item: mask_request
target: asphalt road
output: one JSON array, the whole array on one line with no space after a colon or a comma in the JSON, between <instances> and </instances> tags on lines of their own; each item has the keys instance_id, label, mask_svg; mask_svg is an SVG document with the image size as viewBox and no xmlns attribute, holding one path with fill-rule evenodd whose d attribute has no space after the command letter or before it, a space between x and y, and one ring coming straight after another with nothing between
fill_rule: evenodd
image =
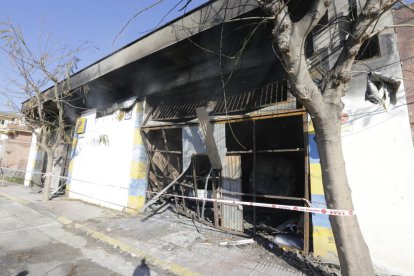
<instances>
[{"instance_id":1,"label":"asphalt road","mask_svg":"<svg viewBox=\"0 0 414 276\"><path fill-rule=\"evenodd\" d=\"M165 273L157 268L150 267L143 261L126 255L86 237L82 237L64 229L62 225L53 218L37 212L31 208L0 197L0 275L100 275L161 275Z\"/></svg>"}]
</instances>

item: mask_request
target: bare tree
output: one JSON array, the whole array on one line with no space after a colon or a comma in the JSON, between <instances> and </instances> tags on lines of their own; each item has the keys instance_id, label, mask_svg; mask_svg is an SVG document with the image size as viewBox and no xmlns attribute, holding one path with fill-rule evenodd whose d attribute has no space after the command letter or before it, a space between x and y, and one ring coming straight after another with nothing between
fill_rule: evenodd
<instances>
[{"instance_id":1,"label":"bare tree","mask_svg":"<svg viewBox=\"0 0 414 276\"><path fill-rule=\"evenodd\" d=\"M52 44L50 35L39 40L40 48L35 50L31 48L25 39L21 30L10 23L0 23L0 33L3 42L1 48L8 56L15 73L11 80L14 85L23 93L28 102L24 105L25 109L21 111L27 124L36 136L37 140L37 146L46 153L47 160L46 173L46 177L44 182L42 199L45 201L50 199L50 189L52 177L53 161L60 146L68 142L70 138L67 134L67 130L71 127L65 122L64 112L65 106L72 93L70 85L70 77L76 67L78 60L76 55L81 49L81 47L72 50Z\"/></svg>"}]
</instances>

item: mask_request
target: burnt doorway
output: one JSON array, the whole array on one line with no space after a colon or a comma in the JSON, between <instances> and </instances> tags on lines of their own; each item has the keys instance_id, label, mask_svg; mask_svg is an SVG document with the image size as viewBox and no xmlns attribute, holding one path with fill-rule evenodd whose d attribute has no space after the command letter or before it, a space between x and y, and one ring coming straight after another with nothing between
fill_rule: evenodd
<instances>
[{"instance_id":1,"label":"burnt doorway","mask_svg":"<svg viewBox=\"0 0 414 276\"><path fill-rule=\"evenodd\" d=\"M227 231L271 239L280 245L276 240L288 241L289 246L309 251L309 215L297 211L250 206L246 202L287 205L292 206L306 206L308 197L307 115L302 111L290 114L281 116L258 116L253 118L227 119L214 122L214 129L219 130L215 138L220 152L224 153L223 170L213 170L203 144L197 125L184 124L145 130L144 139L149 156L149 191L151 195L160 191L170 183L174 184L162 198L182 214L204 223ZM191 151L187 144L192 144Z\"/></svg>"},{"instance_id":2,"label":"burnt doorway","mask_svg":"<svg viewBox=\"0 0 414 276\"><path fill-rule=\"evenodd\" d=\"M308 190L306 124L306 115L290 116L265 119L249 120L230 122L226 123L226 138L227 156L239 157L240 163L240 171L241 189L240 193L231 190L233 195L239 193L241 201L274 204L274 203L295 206L306 206L304 199L308 199ZM289 242L294 241L288 246L308 250L309 230L309 216L300 212L285 210L265 208L250 206L242 206L244 232L250 234L278 238Z\"/></svg>"}]
</instances>

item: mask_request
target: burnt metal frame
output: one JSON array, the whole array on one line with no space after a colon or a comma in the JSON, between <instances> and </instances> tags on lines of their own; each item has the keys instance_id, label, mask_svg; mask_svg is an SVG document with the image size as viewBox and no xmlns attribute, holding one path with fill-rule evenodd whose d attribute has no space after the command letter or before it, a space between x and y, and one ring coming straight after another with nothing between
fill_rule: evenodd
<instances>
[{"instance_id":1,"label":"burnt metal frame","mask_svg":"<svg viewBox=\"0 0 414 276\"><path fill-rule=\"evenodd\" d=\"M256 151L256 122L254 119L252 122L253 147L253 183L252 187L253 191L253 201L255 204L257 200L256 195L256 157L257 152ZM256 206L253 206L253 236L256 236Z\"/></svg>"},{"instance_id":2,"label":"burnt metal frame","mask_svg":"<svg viewBox=\"0 0 414 276\"><path fill-rule=\"evenodd\" d=\"M153 115L153 121L160 121L189 120L197 118L198 116L197 109L205 107L210 102L215 102L215 105L209 113L210 116L226 116L240 112L248 113L253 112L266 107L288 104L296 106L297 103L294 97L290 92L290 85L287 79L267 84L263 86L249 91L234 95L228 96L225 98L216 96L208 99L199 100L195 102L183 103L174 103L165 104L162 102L156 106Z\"/></svg>"},{"instance_id":3,"label":"burnt metal frame","mask_svg":"<svg viewBox=\"0 0 414 276\"><path fill-rule=\"evenodd\" d=\"M298 109L290 112L279 114L275 114L251 116L242 115L228 116L225 118L215 119L211 119L211 122L220 123L238 122L247 121L252 121L253 135L253 150L249 151L232 151L227 153L228 155L239 154L253 154L254 161L253 168L254 177L253 184L255 186L255 158L257 153L267 152L267 153L290 152L304 152L304 198L292 197L286 197L267 195L257 195L253 192L253 200L255 203L258 197L281 199L297 200L303 201L304 199L309 203L309 171L308 140L307 136L308 130L308 114L302 109ZM284 117L290 116L302 116L304 140L304 148L269 150L256 150L256 140L255 121L273 118ZM175 201L176 211L181 214L196 220L201 223L231 233L243 236L246 236L246 234L228 229L220 226L220 204L213 202L214 218L214 222L212 223L200 217L199 200L196 198L196 210L195 212L188 208L185 203L185 199L182 199L183 203L181 206L178 202L177 197L174 197ZM217 195L224 194L252 195L245 193L238 193L222 191L220 182L221 178L221 171L213 170L212 180L213 194L213 198L217 198ZM142 126L140 131L173 128L180 128L184 126L193 126L199 124L194 122L178 123L172 123L159 126L146 126L146 123L151 115L150 111ZM310 217L308 213L304 213L304 252L309 253L310 245ZM196 179L198 178L195 171L194 159L192 159L192 171L193 185L177 182L176 185L180 185L182 195L183 193L183 186L194 190L194 196L198 199ZM147 140L143 138L146 149L150 157L152 152L163 152L169 154L183 154L178 151L160 150L150 149L147 144ZM253 235L256 235L256 209L254 206L253 231ZM152 159L148 162L152 163Z\"/></svg>"},{"instance_id":4,"label":"burnt metal frame","mask_svg":"<svg viewBox=\"0 0 414 276\"><path fill-rule=\"evenodd\" d=\"M231 115L223 117L216 118L212 118L211 121L213 123L231 123L247 121L252 120L260 120L274 118L278 118L294 116L302 116L305 112L304 108L300 108L294 110L276 114L270 114L262 115L264 114L256 115ZM173 122L150 126L142 126L143 129L148 130L155 130L171 128L181 128L185 126L198 126L198 122L192 121L188 122L173 123Z\"/></svg>"},{"instance_id":5,"label":"burnt metal frame","mask_svg":"<svg viewBox=\"0 0 414 276\"><path fill-rule=\"evenodd\" d=\"M304 174L305 180L304 178L305 184L304 182L305 187L304 192L304 198L309 201L310 197L310 190L309 192L310 185L309 176L310 178L309 169L309 161L308 142L309 144L308 137L308 115L309 114L305 113L302 116L303 125L304 141L304 148L307 150L304 150ZM310 215L307 211L304 214L304 250L305 254L308 254L310 250Z\"/></svg>"}]
</instances>

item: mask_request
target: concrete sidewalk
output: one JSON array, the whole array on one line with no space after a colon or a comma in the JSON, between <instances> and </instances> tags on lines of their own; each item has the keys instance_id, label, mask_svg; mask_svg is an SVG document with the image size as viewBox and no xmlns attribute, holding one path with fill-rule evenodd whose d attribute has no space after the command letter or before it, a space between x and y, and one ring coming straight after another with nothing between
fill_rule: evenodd
<instances>
[{"instance_id":1,"label":"concrete sidewalk","mask_svg":"<svg viewBox=\"0 0 414 276\"><path fill-rule=\"evenodd\" d=\"M134 258L127 254L123 254L113 248L88 237L81 236L69 231L55 219L34 210L26 205L15 202L0 196L0 275L46 275L50 276L71 275L89 275L93 276L110 275L128 276L133 275L164 275L169 273L159 268L146 264L142 259Z\"/></svg>"},{"instance_id":2,"label":"concrete sidewalk","mask_svg":"<svg viewBox=\"0 0 414 276\"><path fill-rule=\"evenodd\" d=\"M0 196L4 197L31 208L58 221L77 234L88 236L141 259L145 258L148 263L162 268L174 274L182 275L303 275L307 271L302 272L256 243L238 247L234 246L226 247L220 246L218 242L236 240L240 238L194 222L190 219L178 215L168 210L162 213L151 216L147 215L130 215L85 203L80 201L63 198L58 198L48 202L41 202L41 195L22 185L8 184L0 190Z\"/></svg>"}]
</instances>

